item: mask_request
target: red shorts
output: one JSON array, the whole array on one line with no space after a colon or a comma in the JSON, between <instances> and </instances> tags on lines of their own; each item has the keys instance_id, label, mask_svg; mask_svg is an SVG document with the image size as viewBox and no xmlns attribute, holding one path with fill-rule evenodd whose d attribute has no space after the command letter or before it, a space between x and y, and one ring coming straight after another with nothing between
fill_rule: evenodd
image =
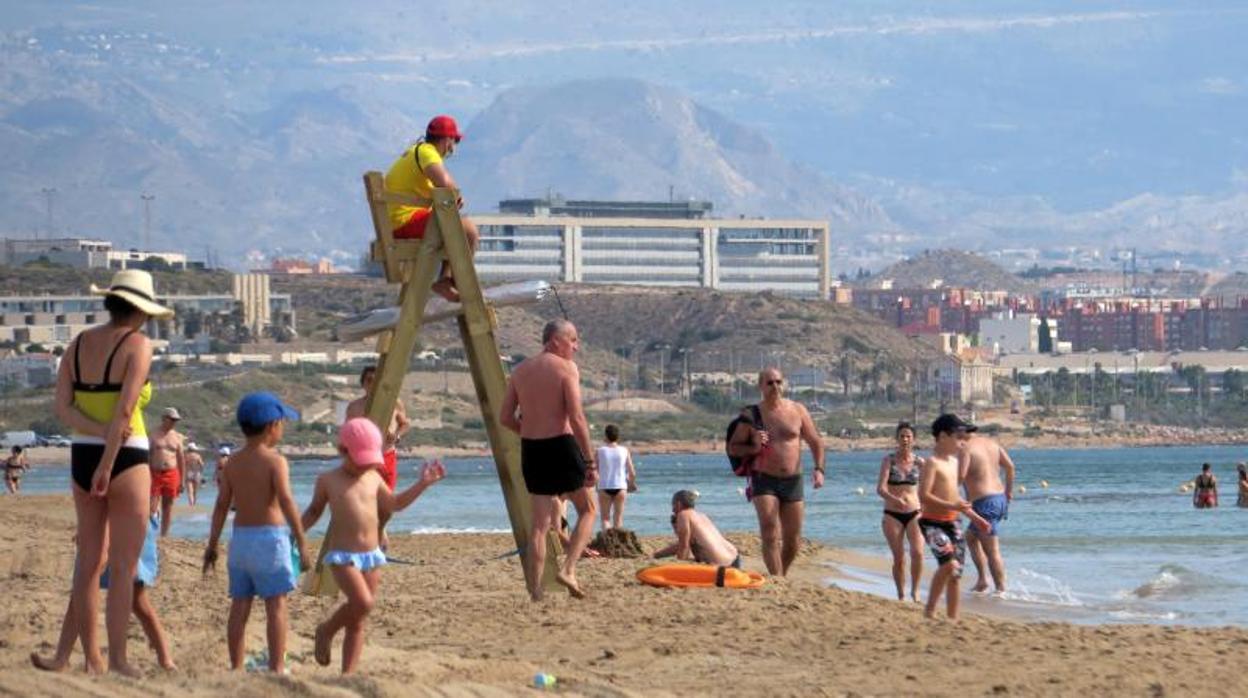
<instances>
[{"instance_id":1,"label":"red shorts","mask_svg":"<svg viewBox=\"0 0 1248 698\"><path fill-rule=\"evenodd\" d=\"M397 450L392 449L383 452L383 464L379 469L380 474L388 488L393 492L397 485Z\"/></svg>"},{"instance_id":2,"label":"red shorts","mask_svg":"<svg viewBox=\"0 0 1248 698\"><path fill-rule=\"evenodd\" d=\"M179 470L175 467L162 470L157 470L153 469L151 472L151 493L153 497L158 496L175 498L179 495L180 479Z\"/></svg>"},{"instance_id":3,"label":"red shorts","mask_svg":"<svg viewBox=\"0 0 1248 698\"><path fill-rule=\"evenodd\" d=\"M415 210L405 223L394 230L392 235L397 239L423 239L425 233L426 225L432 213L432 209L424 208Z\"/></svg>"}]
</instances>

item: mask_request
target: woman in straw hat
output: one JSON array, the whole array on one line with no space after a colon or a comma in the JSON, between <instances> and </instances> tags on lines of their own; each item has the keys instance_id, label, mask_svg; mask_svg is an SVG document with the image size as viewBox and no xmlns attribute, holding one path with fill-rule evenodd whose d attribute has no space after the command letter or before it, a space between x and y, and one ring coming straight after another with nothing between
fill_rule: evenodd
<instances>
[{"instance_id":1,"label":"woman in straw hat","mask_svg":"<svg viewBox=\"0 0 1248 698\"><path fill-rule=\"evenodd\" d=\"M106 600L106 624L108 639L108 670L137 676L126 660L127 627L131 610L135 570L145 536L150 512L149 444L141 410L152 397L148 376L152 354L151 342L140 330L149 318L170 318L174 312L156 302L151 274L141 270L124 270L115 274L107 290L92 286L92 293L103 296L110 321L81 333L71 342L61 362L56 389L57 417L74 431L71 453L72 488L77 518L78 560L73 581L73 601L78 611L77 620L88 672L105 672L96 630L99 602L96 590L106 560L111 579Z\"/></svg>"}]
</instances>

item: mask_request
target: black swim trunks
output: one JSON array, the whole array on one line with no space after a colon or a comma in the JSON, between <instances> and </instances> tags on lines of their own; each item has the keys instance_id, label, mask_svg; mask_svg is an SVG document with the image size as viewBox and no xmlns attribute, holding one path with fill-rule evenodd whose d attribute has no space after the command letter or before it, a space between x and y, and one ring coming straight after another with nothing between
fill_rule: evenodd
<instances>
[{"instance_id":1,"label":"black swim trunks","mask_svg":"<svg viewBox=\"0 0 1248 698\"><path fill-rule=\"evenodd\" d=\"M964 538L957 520L949 521L940 521L920 517L919 525L925 539L938 564L942 566L948 562L956 560L958 564L955 570L955 575L961 577L961 569L965 562L966 546Z\"/></svg>"},{"instance_id":2,"label":"black swim trunks","mask_svg":"<svg viewBox=\"0 0 1248 698\"><path fill-rule=\"evenodd\" d=\"M550 496L570 493L585 486L586 464L579 446L570 434L543 439L521 439L522 472L529 494Z\"/></svg>"},{"instance_id":3,"label":"black swim trunks","mask_svg":"<svg viewBox=\"0 0 1248 698\"><path fill-rule=\"evenodd\" d=\"M755 471L751 476L751 496L756 497L765 495L777 497L781 503L798 502L803 501L804 495L804 485L801 473L788 477L777 477Z\"/></svg>"}]
</instances>

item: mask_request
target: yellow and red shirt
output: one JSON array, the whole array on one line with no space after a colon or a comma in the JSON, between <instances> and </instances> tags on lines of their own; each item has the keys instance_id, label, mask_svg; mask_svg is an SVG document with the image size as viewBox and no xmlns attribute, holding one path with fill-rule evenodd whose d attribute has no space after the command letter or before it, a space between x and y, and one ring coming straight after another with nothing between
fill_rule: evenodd
<instances>
[{"instance_id":1,"label":"yellow and red shirt","mask_svg":"<svg viewBox=\"0 0 1248 698\"><path fill-rule=\"evenodd\" d=\"M398 228L405 224L416 210L431 208L431 200L434 184L426 174L426 170L429 166L442 163L443 159L433 145L428 143L419 143L407 149L394 163L386 174L384 180L385 188L389 191L413 196L430 201L430 205L421 207L401 204L388 204L387 207L392 226Z\"/></svg>"}]
</instances>

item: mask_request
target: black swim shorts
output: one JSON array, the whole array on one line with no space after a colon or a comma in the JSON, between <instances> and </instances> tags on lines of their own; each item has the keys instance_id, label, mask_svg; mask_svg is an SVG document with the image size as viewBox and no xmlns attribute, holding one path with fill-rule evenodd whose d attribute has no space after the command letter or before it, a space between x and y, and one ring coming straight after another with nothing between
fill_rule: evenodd
<instances>
[{"instance_id":1,"label":"black swim shorts","mask_svg":"<svg viewBox=\"0 0 1248 698\"><path fill-rule=\"evenodd\" d=\"M751 476L751 496L756 498L764 495L777 497L781 503L798 502L803 501L804 495L804 485L801 473L787 477L777 477L755 471Z\"/></svg>"},{"instance_id":2,"label":"black swim shorts","mask_svg":"<svg viewBox=\"0 0 1248 698\"><path fill-rule=\"evenodd\" d=\"M529 494L550 496L570 493L585 486L586 464L579 446L570 434L543 439L521 439L522 472Z\"/></svg>"},{"instance_id":3,"label":"black swim shorts","mask_svg":"<svg viewBox=\"0 0 1248 698\"><path fill-rule=\"evenodd\" d=\"M958 564L955 574L960 577L961 567L965 564L966 547L965 540L957 520L949 521L939 521L920 517L919 524L922 533L931 551L940 566L955 560Z\"/></svg>"}]
</instances>

